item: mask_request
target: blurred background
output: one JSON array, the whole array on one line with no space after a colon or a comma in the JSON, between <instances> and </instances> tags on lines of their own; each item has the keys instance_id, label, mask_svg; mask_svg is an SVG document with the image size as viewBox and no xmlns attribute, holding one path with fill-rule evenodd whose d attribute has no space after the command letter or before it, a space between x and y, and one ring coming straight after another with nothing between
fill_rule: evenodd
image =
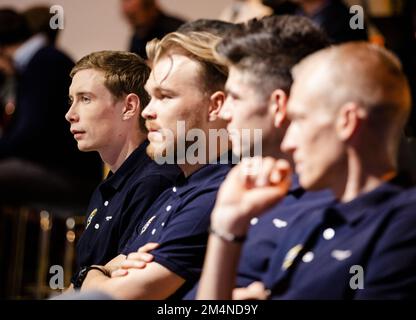
<instances>
[{"instance_id":1,"label":"blurred background","mask_svg":"<svg viewBox=\"0 0 416 320\"><path fill-rule=\"evenodd\" d=\"M57 0L52 2L35 0L0 0L0 6L11 6L19 10L23 10L32 6L41 4L49 6L54 5L60 5L64 8L65 14L65 27L57 43L75 60L79 60L83 56L91 52L105 49L122 50L128 48L129 38L131 34L128 22L124 19L121 8L121 0ZM222 10L227 6L232 3L232 0L212 0L208 1L198 0L160 0L159 3L161 8L167 12L180 17L186 20L191 20L201 18L218 18Z\"/></svg>"},{"instance_id":2,"label":"blurred background","mask_svg":"<svg viewBox=\"0 0 416 320\"><path fill-rule=\"evenodd\" d=\"M74 250L78 239L84 228L85 210L91 193L106 173L97 154L80 154L63 117L68 107L67 92L70 81L68 74L74 62L90 52L102 50L130 50L144 55L144 47L147 41L173 31L184 22L201 18L220 19L236 22L272 14L295 14L308 16L324 29L335 43L363 39L393 50L401 60L415 94L416 74L416 3L411 0L245 0L66 0L44 1L34 0L0 0L0 299L42 299L61 292L54 285L60 285L60 275L64 287L68 287L75 260ZM416 131L416 112L413 113L403 137L402 168L412 180L416 163L414 138ZM349 7L355 4L361 5L365 14L365 29L351 32ZM48 11L54 4L63 8L64 28L58 32L50 32L49 23L54 14ZM30 42L34 56L24 57L22 65L13 60L19 47ZM37 49L49 52L43 60L39 59L37 69L29 71ZM24 16L30 30L22 32L19 15ZM50 267L55 265L62 267L63 274Z\"/></svg>"}]
</instances>

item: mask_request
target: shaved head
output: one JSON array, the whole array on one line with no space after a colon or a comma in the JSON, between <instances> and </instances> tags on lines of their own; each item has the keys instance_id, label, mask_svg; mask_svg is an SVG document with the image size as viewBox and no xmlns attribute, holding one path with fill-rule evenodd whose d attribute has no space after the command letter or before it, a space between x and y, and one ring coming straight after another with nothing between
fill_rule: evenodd
<instances>
[{"instance_id":1,"label":"shaved head","mask_svg":"<svg viewBox=\"0 0 416 320\"><path fill-rule=\"evenodd\" d=\"M364 42L353 42L325 49L309 56L293 68L293 77L302 83L302 89L308 91L313 99L319 99L321 107L326 107L328 111L336 113L340 107L348 103L355 103L362 109L367 119L368 128L377 136L390 144L392 151L396 152L400 135L403 131L410 112L411 104L411 96L408 82L403 72L401 64L395 55L383 48Z\"/></svg>"}]
</instances>

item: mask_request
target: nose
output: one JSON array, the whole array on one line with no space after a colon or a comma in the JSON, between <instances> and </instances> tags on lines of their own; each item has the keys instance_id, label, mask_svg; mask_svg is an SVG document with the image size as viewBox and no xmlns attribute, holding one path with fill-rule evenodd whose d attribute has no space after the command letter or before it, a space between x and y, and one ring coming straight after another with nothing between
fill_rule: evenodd
<instances>
[{"instance_id":1,"label":"nose","mask_svg":"<svg viewBox=\"0 0 416 320\"><path fill-rule=\"evenodd\" d=\"M281 143L281 150L286 153L291 154L295 151L296 147L294 139L293 126L291 125L289 125Z\"/></svg>"},{"instance_id":2,"label":"nose","mask_svg":"<svg viewBox=\"0 0 416 320\"><path fill-rule=\"evenodd\" d=\"M147 120L156 119L156 113L153 106L152 99L148 104L143 110L141 114L142 117Z\"/></svg>"},{"instance_id":3,"label":"nose","mask_svg":"<svg viewBox=\"0 0 416 320\"><path fill-rule=\"evenodd\" d=\"M69 122L71 123L75 122L79 120L79 116L78 115L75 111L75 108L73 103L72 103L68 111L65 115L65 119Z\"/></svg>"},{"instance_id":4,"label":"nose","mask_svg":"<svg viewBox=\"0 0 416 320\"><path fill-rule=\"evenodd\" d=\"M218 116L223 120L229 122L232 120L232 116L230 99L231 98L227 97L220 111Z\"/></svg>"}]
</instances>

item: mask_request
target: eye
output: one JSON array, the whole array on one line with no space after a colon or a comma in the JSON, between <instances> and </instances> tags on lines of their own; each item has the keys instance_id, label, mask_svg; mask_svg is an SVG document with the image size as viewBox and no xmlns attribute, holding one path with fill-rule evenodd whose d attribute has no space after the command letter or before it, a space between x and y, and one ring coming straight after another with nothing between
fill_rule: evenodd
<instances>
[{"instance_id":1,"label":"eye","mask_svg":"<svg viewBox=\"0 0 416 320\"><path fill-rule=\"evenodd\" d=\"M91 101L90 97L86 96L81 96L81 99L82 103L83 103L87 104L91 102Z\"/></svg>"},{"instance_id":2,"label":"eye","mask_svg":"<svg viewBox=\"0 0 416 320\"><path fill-rule=\"evenodd\" d=\"M165 94L161 94L159 98L161 100L172 99L172 96Z\"/></svg>"},{"instance_id":3,"label":"eye","mask_svg":"<svg viewBox=\"0 0 416 320\"><path fill-rule=\"evenodd\" d=\"M239 100L240 98L237 94L230 92L229 94L228 92L227 98L231 99L232 100Z\"/></svg>"},{"instance_id":4,"label":"eye","mask_svg":"<svg viewBox=\"0 0 416 320\"><path fill-rule=\"evenodd\" d=\"M69 97L68 99L68 103L69 107L71 107L73 103L73 98Z\"/></svg>"}]
</instances>

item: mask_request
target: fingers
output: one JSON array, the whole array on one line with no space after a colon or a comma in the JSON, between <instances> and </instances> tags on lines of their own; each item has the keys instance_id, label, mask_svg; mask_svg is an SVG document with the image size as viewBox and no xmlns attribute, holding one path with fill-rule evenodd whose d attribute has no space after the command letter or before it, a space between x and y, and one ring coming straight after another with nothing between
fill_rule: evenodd
<instances>
[{"instance_id":1,"label":"fingers","mask_svg":"<svg viewBox=\"0 0 416 320\"><path fill-rule=\"evenodd\" d=\"M128 269L144 269L149 261L150 263L153 258L150 254L146 254L151 256L150 258L145 256L143 260L143 257L144 253L133 253L128 256L126 260L121 263L119 268L115 270L111 273L111 277L119 277L124 276L128 274ZM140 255L139 257L133 256L135 255Z\"/></svg>"},{"instance_id":2,"label":"fingers","mask_svg":"<svg viewBox=\"0 0 416 320\"><path fill-rule=\"evenodd\" d=\"M275 162L273 159L269 158L265 158L261 163L261 167L258 174L256 178L256 182L255 183L256 187L264 187L270 185L272 181L271 182L271 177L272 173L275 173Z\"/></svg>"},{"instance_id":3,"label":"fingers","mask_svg":"<svg viewBox=\"0 0 416 320\"><path fill-rule=\"evenodd\" d=\"M290 164L285 160L279 160L269 157L265 158L257 157L243 159L238 168L240 179L248 189L258 187L263 187L282 184L280 183L290 183L290 173Z\"/></svg>"},{"instance_id":4,"label":"fingers","mask_svg":"<svg viewBox=\"0 0 416 320\"><path fill-rule=\"evenodd\" d=\"M120 263L120 269L116 270L118 273L115 275L120 276L125 275L124 271L133 268L137 269L141 269L145 268L146 264L152 262L154 258L152 254L148 253L149 251L153 250L160 245L157 243L148 243L140 248L137 252L130 253L125 260Z\"/></svg>"},{"instance_id":5,"label":"fingers","mask_svg":"<svg viewBox=\"0 0 416 320\"><path fill-rule=\"evenodd\" d=\"M114 271L111 274L111 276L112 278L125 276L126 275L128 274L128 270L124 269L118 269Z\"/></svg>"},{"instance_id":6,"label":"fingers","mask_svg":"<svg viewBox=\"0 0 416 320\"><path fill-rule=\"evenodd\" d=\"M254 282L245 288L238 288L233 290L233 292L232 296L233 300L267 300L270 294L270 290L265 289L265 288L262 282Z\"/></svg>"},{"instance_id":7,"label":"fingers","mask_svg":"<svg viewBox=\"0 0 416 320\"><path fill-rule=\"evenodd\" d=\"M154 243L150 242L143 246L138 249L138 252L144 252L146 253L155 249L160 246L159 245L158 243Z\"/></svg>"},{"instance_id":8,"label":"fingers","mask_svg":"<svg viewBox=\"0 0 416 320\"><path fill-rule=\"evenodd\" d=\"M154 257L151 254L143 252L133 252L135 253L130 253L127 257L127 259L121 263L121 265L135 262L139 262L148 263L152 261Z\"/></svg>"}]
</instances>

